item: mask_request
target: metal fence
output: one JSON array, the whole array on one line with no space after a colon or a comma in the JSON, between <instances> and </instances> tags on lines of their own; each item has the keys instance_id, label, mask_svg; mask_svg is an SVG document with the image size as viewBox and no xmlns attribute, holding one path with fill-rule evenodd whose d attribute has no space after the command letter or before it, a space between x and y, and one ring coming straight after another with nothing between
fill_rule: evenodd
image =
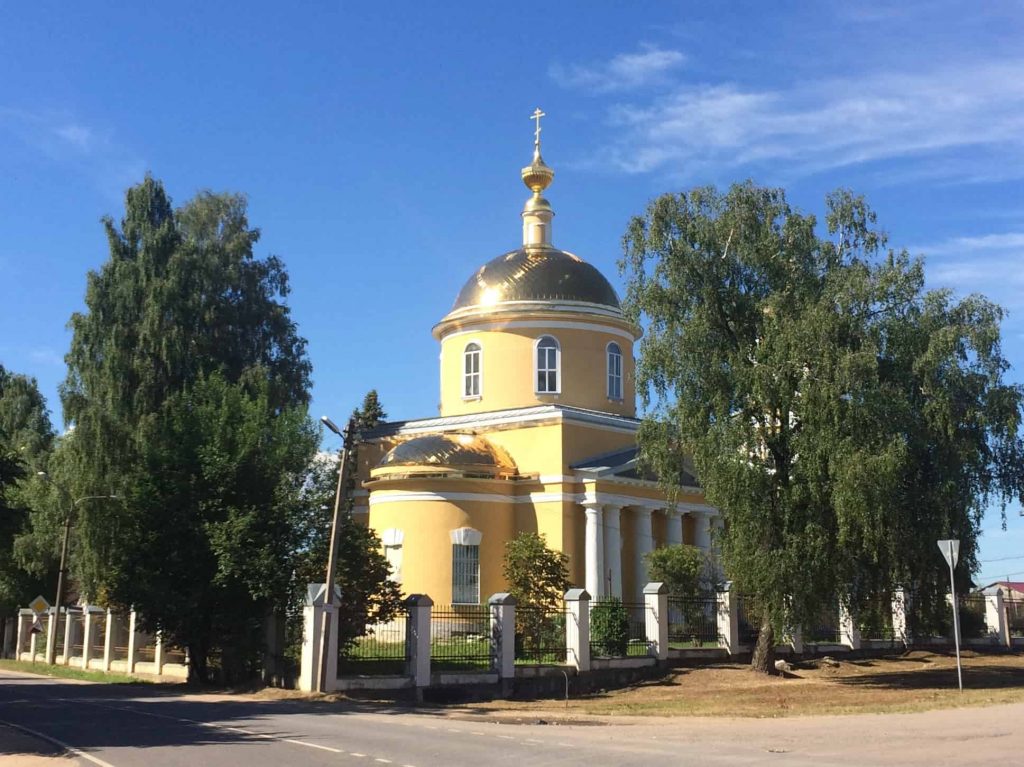
<instances>
[{"instance_id":1,"label":"metal fence","mask_svg":"<svg viewBox=\"0 0 1024 767\"><path fill-rule=\"evenodd\" d=\"M738 613L738 641L740 645L752 645L756 642L760 629L761 611L753 595L737 595Z\"/></svg>"},{"instance_id":2,"label":"metal fence","mask_svg":"<svg viewBox=\"0 0 1024 767\"><path fill-rule=\"evenodd\" d=\"M560 665L565 663L567 655L566 626L567 615L564 606L551 609L537 607L519 606L515 612L516 629L515 634L515 663L522 665L542 665L547 664Z\"/></svg>"},{"instance_id":3,"label":"metal fence","mask_svg":"<svg viewBox=\"0 0 1024 767\"><path fill-rule=\"evenodd\" d=\"M842 638L839 617L839 608L837 600L833 600L834 604L823 606L815 617L814 621L803 629L803 638L805 643L814 644L841 644Z\"/></svg>"},{"instance_id":4,"label":"metal fence","mask_svg":"<svg viewBox=\"0 0 1024 767\"><path fill-rule=\"evenodd\" d=\"M434 606L431 616L431 663L434 668L449 670L462 670L485 671L492 669L494 662L490 638L490 608L486 605L465 605Z\"/></svg>"},{"instance_id":5,"label":"metal fence","mask_svg":"<svg viewBox=\"0 0 1024 767\"><path fill-rule=\"evenodd\" d=\"M648 640L646 634L646 617L647 607L645 603L624 603L615 598L590 603L590 649L592 657L643 657L648 655Z\"/></svg>"},{"instance_id":6,"label":"metal fence","mask_svg":"<svg viewBox=\"0 0 1024 767\"><path fill-rule=\"evenodd\" d=\"M895 635L892 621L893 615L892 595L886 595L872 600L860 608L856 613L858 625L863 639L874 641L895 641Z\"/></svg>"},{"instance_id":7,"label":"metal fence","mask_svg":"<svg viewBox=\"0 0 1024 767\"><path fill-rule=\"evenodd\" d=\"M1011 637L1024 637L1024 600L1004 599L1003 601L1009 633Z\"/></svg>"},{"instance_id":8,"label":"metal fence","mask_svg":"<svg viewBox=\"0 0 1024 767\"><path fill-rule=\"evenodd\" d=\"M931 637L952 638L953 622L952 610L947 595L949 593L940 589L935 591L919 591L910 594L906 613L908 631L913 638L920 639Z\"/></svg>"},{"instance_id":9,"label":"metal fence","mask_svg":"<svg viewBox=\"0 0 1024 767\"><path fill-rule=\"evenodd\" d=\"M986 597L982 594L968 594L958 596L960 631L962 639L974 639L986 637L988 633L986 617Z\"/></svg>"},{"instance_id":10,"label":"metal fence","mask_svg":"<svg viewBox=\"0 0 1024 767\"><path fill-rule=\"evenodd\" d=\"M718 596L713 594L696 597L688 597L669 595L668 600L668 636L669 646L673 648L717 647L721 638L718 626L717 614L718 610Z\"/></svg>"},{"instance_id":11,"label":"metal fence","mask_svg":"<svg viewBox=\"0 0 1024 767\"><path fill-rule=\"evenodd\" d=\"M407 635L408 622L406 613L401 613L389 622L368 626L365 634L355 639L352 643L339 647L338 676L357 675L392 674L397 675L406 673L409 651Z\"/></svg>"}]
</instances>

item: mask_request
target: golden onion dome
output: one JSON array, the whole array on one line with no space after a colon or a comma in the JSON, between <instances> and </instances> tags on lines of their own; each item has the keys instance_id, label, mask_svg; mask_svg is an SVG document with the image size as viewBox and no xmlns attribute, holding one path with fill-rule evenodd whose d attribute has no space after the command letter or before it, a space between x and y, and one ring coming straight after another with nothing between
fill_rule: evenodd
<instances>
[{"instance_id":1,"label":"golden onion dome","mask_svg":"<svg viewBox=\"0 0 1024 767\"><path fill-rule=\"evenodd\" d=\"M490 307L511 302L581 302L619 309L619 300L613 287L597 269L573 254L552 248L528 248L524 247L504 254L484 264L466 282L457 296L452 311L474 306Z\"/></svg>"},{"instance_id":2,"label":"golden onion dome","mask_svg":"<svg viewBox=\"0 0 1024 767\"><path fill-rule=\"evenodd\" d=\"M515 474L516 466L505 452L481 436L469 434L431 434L408 440L397 445L384 456L377 466L377 470L405 467L430 467L454 469L469 473L504 474Z\"/></svg>"}]
</instances>

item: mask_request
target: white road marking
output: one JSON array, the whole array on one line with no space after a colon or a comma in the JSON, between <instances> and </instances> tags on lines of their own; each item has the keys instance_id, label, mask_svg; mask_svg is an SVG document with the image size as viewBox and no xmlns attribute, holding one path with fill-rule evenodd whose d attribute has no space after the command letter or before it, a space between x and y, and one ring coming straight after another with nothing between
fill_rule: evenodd
<instances>
[{"instance_id":1,"label":"white road marking","mask_svg":"<svg viewBox=\"0 0 1024 767\"><path fill-rule=\"evenodd\" d=\"M382 758L375 758L375 761L380 763L391 764L391 760L386 759Z\"/></svg>"},{"instance_id":2,"label":"white road marking","mask_svg":"<svg viewBox=\"0 0 1024 767\"><path fill-rule=\"evenodd\" d=\"M19 730L57 746L62 749L101 767L114 767L114 765L71 746L59 740L29 728L2 720L0 720L0 724L5 725L13 729Z\"/></svg>"},{"instance_id":3,"label":"white road marking","mask_svg":"<svg viewBox=\"0 0 1024 767\"><path fill-rule=\"evenodd\" d=\"M296 745L322 750L334 753L345 753L343 750L314 743L291 739L282 739L282 741Z\"/></svg>"},{"instance_id":4,"label":"white road marking","mask_svg":"<svg viewBox=\"0 0 1024 767\"><path fill-rule=\"evenodd\" d=\"M350 752L349 755L355 757L361 758L365 758L366 754L354 752Z\"/></svg>"}]
</instances>

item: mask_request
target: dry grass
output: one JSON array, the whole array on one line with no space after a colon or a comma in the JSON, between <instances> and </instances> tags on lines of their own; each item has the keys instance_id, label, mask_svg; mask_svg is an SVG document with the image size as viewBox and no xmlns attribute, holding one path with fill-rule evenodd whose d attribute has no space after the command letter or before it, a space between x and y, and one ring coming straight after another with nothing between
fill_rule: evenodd
<instances>
[{"instance_id":1,"label":"dry grass","mask_svg":"<svg viewBox=\"0 0 1024 767\"><path fill-rule=\"evenodd\" d=\"M578 718L582 715L621 715L774 717L839 714L909 712L960 706L977 706L1024 701L1024 656L1017 654L978 654L966 651L963 656L964 692L957 691L955 655L917 651L881 659L841 660L834 664L820 661L798 662L786 677L767 677L753 672L745 665L721 665L710 667L677 669L663 679L569 701L568 709L553 701L521 702L497 701L472 707L477 715L486 709L512 717L534 716Z\"/></svg>"}]
</instances>

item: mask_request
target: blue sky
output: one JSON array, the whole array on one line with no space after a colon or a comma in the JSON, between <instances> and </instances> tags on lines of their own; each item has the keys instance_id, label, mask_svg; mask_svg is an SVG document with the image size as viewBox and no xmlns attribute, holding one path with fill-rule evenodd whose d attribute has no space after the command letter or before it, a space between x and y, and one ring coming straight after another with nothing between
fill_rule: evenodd
<instances>
[{"instance_id":1,"label":"blue sky","mask_svg":"<svg viewBox=\"0 0 1024 767\"><path fill-rule=\"evenodd\" d=\"M314 362L314 411L342 419L368 388L377 387L392 418L427 416L437 412L437 348L429 332L476 266L519 243L519 211L526 196L517 174L532 150L531 110L545 109L544 155L558 174L548 196L556 211L554 243L593 262L619 285L615 265L627 219L660 192L748 178L785 187L795 206L820 214L825 192L842 185L867 195L895 245L926 255L930 284L985 293L1008 309L1003 346L1019 382L1024 364L1024 8L1019 2L792 3L672 3L275 3L75 4L47 2L0 9L0 363L37 378L56 413L70 313L81 308L86 273L107 258L100 216L120 216L124 189L152 171L180 204L201 189L243 191L250 197L250 220L264 232L257 253L281 255L292 277L291 305ZM994 513L986 523L982 560L1024 555L1024 521L1013 512L1003 533ZM982 576L1024 572L1023 558L983 564Z\"/></svg>"}]
</instances>

